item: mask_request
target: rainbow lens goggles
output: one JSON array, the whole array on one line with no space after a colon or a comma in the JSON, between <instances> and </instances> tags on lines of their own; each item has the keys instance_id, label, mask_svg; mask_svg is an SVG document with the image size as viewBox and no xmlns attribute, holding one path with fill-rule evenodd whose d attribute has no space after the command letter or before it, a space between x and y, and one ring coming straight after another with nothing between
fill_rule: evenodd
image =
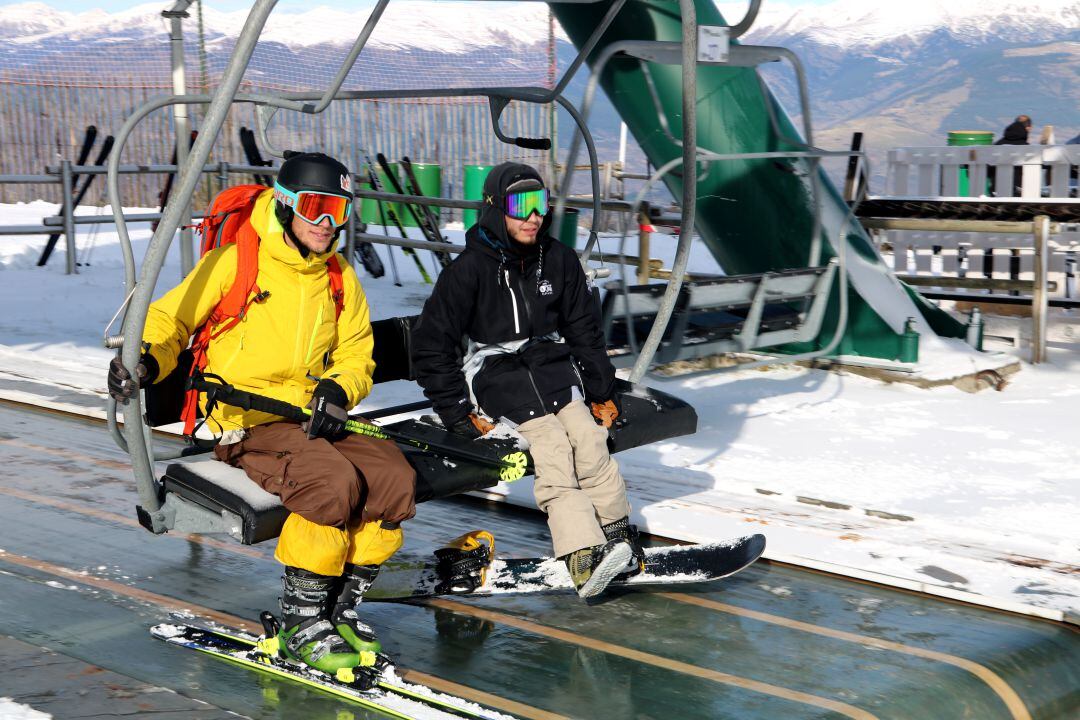
<instances>
[{"instance_id":1,"label":"rainbow lens goggles","mask_svg":"<svg viewBox=\"0 0 1080 720\"><path fill-rule=\"evenodd\" d=\"M506 195L504 205L504 211L506 215L518 220L527 220L534 211L541 219L546 215L549 209L549 200L547 188L542 188L535 190L513 193Z\"/></svg>"},{"instance_id":2,"label":"rainbow lens goggles","mask_svg":"<svg viewBox=\"0 0 1080 720\"><path fill-rule=\"evenodd\" d=\"M347 222L351 211L352 200L344 196L314 191L305 191L293 192L275 182L274 188L275 198L280 202L291 209L306 222L317 225L325 218L329 218L334 227L340 227Z\"/></svg>"}]
</instances>

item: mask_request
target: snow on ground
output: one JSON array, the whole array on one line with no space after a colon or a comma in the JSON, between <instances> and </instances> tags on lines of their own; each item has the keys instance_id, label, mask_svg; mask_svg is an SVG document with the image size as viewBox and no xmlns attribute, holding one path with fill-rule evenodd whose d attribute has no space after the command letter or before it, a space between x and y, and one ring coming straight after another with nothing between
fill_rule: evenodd
<instances>
[{"instance_id":1,"label":"snow on ground","mask_svg":"<svg viewBox=\"0 0 1080 720\"><path fill-rule=\"evenodd\" d=\"M1045 365L1023 365L1004 391L968 394L949 386L927 389L800 367L703 372L673 377L650 377L648 384L692 402L699 415L699 433L619 454L639 522L656 535L698 541L762 531L769 538L767 557L1056 618L1080 618L1077 515L1080 504L1080 451L1073 418L1080 393L1080 346L1057 345ZM0 396L103 415L106 364L112 354L101 346L105 327L123 299L122 260L112 227L98 231L80 229L78 275L66 276L62 243L46 268L34 267L45 237L0 237L0 380ZM417 313L429 292L410 258L393 251L402 286L394 285L385 246L378 249L389 271L381 280L361 275L375 319ZM370 410L422 398L416 385L396 382L377 386L362 407ZM54 204L0 205L0 224L30 224L54 212ZM533 506L529 481L491 491L521 505ZM175 251L161 274L160 292L181 278ZM131 228L137 258L144 251L150 232L145 224ZM696 248L690 269L716 272L711 256ZM655 237L654 257L672 256L674 245ZM437 267L430 253L419 253L429 272ZM613 253L617 243L606 239L601 248Z\"/></svg>"},{"instance_id":2,"label":"snow on ground","mask_svg":"<svg viewBox=\"0 0 1080 720\"><path fill-rule=\"evenodd\" d=\"M4 697L0 699L0 720L47 720L53 716L51 715L37 711L28 706L17 703L9 698Z\"/></svg>"}]
</instances>

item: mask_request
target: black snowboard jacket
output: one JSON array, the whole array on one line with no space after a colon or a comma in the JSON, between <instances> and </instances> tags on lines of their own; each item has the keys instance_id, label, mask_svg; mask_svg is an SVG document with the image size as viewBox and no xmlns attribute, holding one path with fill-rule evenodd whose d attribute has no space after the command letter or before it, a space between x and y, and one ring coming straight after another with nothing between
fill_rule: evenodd
<instances>
[{"instance_id":1,"label":"black snowboard jacket","mask_svg":"<svg viewBox=\"0 0 1080 720\"><path fill-rule=\"evenodd\" d=\"M510 247L477 224L466 233L466 249L441 274L412 332L412 361L417 380L447 427L473 412L474 403L487 415L519 423L561 410L573 398L573 387L588 401L603 402L613 395L614 369L608 357L602 332L597 292L587 280L575 251L542 232L536 245L528 249L516 244Z\"/></svg>"}]
</instances>

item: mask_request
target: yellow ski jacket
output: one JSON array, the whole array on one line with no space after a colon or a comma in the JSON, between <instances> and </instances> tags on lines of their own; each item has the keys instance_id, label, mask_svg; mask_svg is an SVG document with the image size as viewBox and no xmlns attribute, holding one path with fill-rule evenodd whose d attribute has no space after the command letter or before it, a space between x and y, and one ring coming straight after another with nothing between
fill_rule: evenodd
<instances>
[{"instance_id":1,"label":"yellow ski jacket","mask_svg":"<svg viewBox=\"0 0 1080 720\"><path fill-rule=\"evenodd\" d=\"M319 378L331 378L348 394L350 408L359 403L371 391L374 366L372 332L367 301L356 273L345 259L340 257L345 305L336 322L326 263L333 251L305 258L286 244L281 226L273 211L273 191L269 188L257 198L249 221L260 236L257 285L267 295L264 301L251 303L239 324L209 342L205 372L219 375L237 388L305 407ZM150 305L143 337L159 367L158 379L163 379L175 368L178 354L187 346L194 331L205 322L231 286L237 269L236 244L230 244L207 253L183 282ZM206 425L217 434L278 420L275 416L219 405ZM200 396L200 407L204 407L205 398Z\"/></svg>"}]
</instances>

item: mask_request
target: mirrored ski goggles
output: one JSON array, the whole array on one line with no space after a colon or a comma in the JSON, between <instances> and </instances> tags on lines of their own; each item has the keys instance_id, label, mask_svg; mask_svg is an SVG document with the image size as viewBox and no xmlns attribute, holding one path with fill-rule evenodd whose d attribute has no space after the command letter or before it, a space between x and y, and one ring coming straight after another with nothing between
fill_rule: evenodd
<instances>
[{"instance_id":1,"label":"mirrored ski goggles","mask_svg":"<svg viewBox=\"0 0 1080 720\"><path fill-rule=\"evenodd\" d=\"M505 196L504 211L507 216L520 220L526 220L534 211L541 219L546 215L549 209L549 203L548 192L546 188L509 194Z\"/></svg>"},{"instance_id":2,"label":"mirrored ski goggles","mask_svg":"<svg viewBox=\"0 0 1080 720\"><path fill-rule=\"evenodd\" d=\"M274 187L276 199L294 211L299 217L312 224L320 224L324 218L329 218L334 227L339 227L347 223L351 210L352 200L344 196L313 191L293 192L276 183Z\"/></svg>"}]
</instances>

